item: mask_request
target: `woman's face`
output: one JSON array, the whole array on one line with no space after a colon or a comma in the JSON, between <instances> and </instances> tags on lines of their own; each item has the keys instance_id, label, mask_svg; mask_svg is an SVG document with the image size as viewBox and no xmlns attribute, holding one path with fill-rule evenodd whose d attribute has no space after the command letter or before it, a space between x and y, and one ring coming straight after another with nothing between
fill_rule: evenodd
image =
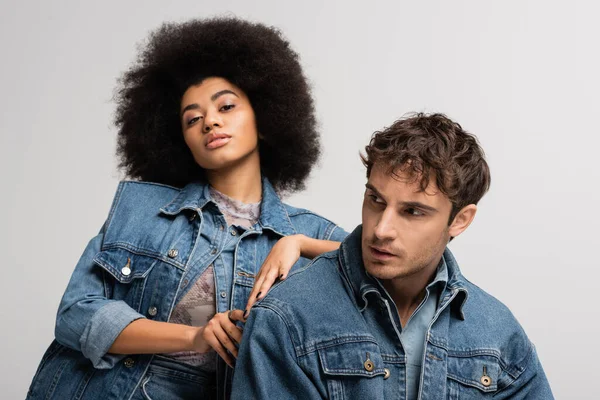
<instances>
[{"instance_id":1,"label":"woman's face","mask_svg":"<svg viewBox=\"0 0 600 400\"><path fill-rule=\"evenodd\" d=\"M225 79L217 77L211 77L204 80L199 84L190 86L182 96L180 113L182 128L185 142L190 149L196 162L203 168L207 170L218 170L234 166L248 160L259 161L258 154L258 136L254 112L247 96L242 90Z\"/></svg>"}]
</instances>

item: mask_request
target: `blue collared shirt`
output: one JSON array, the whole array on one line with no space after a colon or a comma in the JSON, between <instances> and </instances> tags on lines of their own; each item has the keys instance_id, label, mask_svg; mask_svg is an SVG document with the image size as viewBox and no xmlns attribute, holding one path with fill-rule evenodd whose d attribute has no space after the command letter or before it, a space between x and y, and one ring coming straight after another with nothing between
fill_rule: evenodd
<instances>
[{"instance_id":1,"label":"blue collared shirt","mask_svg":"<svg viewBox=\"0 0 600 400\"><path fill-rule=\"evenodd\" d=\"M420 378L425 348L426 336L427 332L436 312L439 302L440 295L444 291L448 278L447 266L443 258L439 264L434 279L428 285L425 290L425 297L410 317L404 327L400 328L400 341L405 352L406 360L406 399L409 400L417 399Z\"/></svg>"}]
</instances>

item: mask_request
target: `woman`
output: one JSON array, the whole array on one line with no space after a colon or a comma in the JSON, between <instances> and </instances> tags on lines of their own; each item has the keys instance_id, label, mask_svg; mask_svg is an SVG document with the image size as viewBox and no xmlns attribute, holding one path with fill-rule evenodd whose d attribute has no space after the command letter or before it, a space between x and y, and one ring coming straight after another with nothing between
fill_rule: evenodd
<instances>
[{"instance_id":1,"label":"woman","mask_svg":"<svg viewBox=\"0 0 600 400\"><path fill-rule=\"evenodd\" d=\"M198 398L227 397L232 370L223 363L233 364L242 330L236 325L249 310L243 311L254 284L251 301L264 295L276 277L284 278L293 264L302 265L317 254L337 248L346 233L331 222L308 211L284 205L276 193L299 191L320 153L311 94L295 53L276 29L229 17L164 25L152 34L137 61L121 80L117 95L118 154L126 174L137 181L120 182L110 213L99 234L91 240L74 271L58 310L54 341L44 355L28 392L28 398L87 399L147 399Z\"/></svg>"}]
</instances>

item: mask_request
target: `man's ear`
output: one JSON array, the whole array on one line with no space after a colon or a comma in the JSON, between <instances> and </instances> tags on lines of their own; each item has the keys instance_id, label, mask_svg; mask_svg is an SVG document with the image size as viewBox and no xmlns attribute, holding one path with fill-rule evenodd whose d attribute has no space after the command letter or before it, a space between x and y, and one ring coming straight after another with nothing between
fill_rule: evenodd
<instances>
[{"instance_id":1,"label":"man's ear","mask_svg":"<svg viewBox=\"0 0 600 400\"><path fill-rule=\"evenodd\" d=\"M461 209L456 215L453 220L449 227L449 233L450 237L456 237L466 230L473 220L477 211L477 206L474 204L469 204Z\"/></svg>"}]
</instances>

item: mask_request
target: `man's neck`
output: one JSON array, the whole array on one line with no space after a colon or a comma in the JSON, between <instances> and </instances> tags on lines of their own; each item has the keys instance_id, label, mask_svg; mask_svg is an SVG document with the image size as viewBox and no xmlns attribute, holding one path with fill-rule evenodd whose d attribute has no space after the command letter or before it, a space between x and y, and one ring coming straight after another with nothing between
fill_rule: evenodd
<instances>
[{"instance_id":1,"label":"man's neck","mask_svg":"<svg viewBox=\"0 0 600 400\"><path fill-rule=\"evenodd\" d=\"M405 277L382 281L383 285L390 295L396 306L400 319L402 327L405 327L407 322L423 300L426 293L426 287L435 279L439 262L434 266L427 268L420 273Z\"/></svg>"}]
</instances>

